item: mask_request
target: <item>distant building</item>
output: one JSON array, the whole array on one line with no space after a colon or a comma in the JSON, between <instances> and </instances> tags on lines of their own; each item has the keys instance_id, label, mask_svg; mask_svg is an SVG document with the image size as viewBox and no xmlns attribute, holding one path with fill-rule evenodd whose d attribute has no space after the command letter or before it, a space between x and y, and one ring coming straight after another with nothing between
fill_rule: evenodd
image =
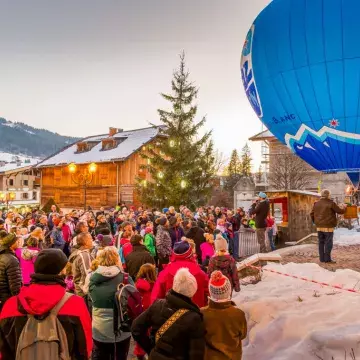
<instances>
[{"instance_id":1,"label":"distant building","mask_svg":"<svg viewBox=\"0 0 360 360\"><path fill-rule=\"evenodd\" d=\"M39 161L36 159L24 159L21 157L14 156L10 163L0 159L0 208L5 207L10 207L33 206L38 205L40 201L40 171L34 168L34 165Z\"/></svg>"},{"instance_id":2,"label":"distant building","mask_svg":"<svg viewBox=\"0 0 360 360\"><path fill-rule=\"evenodd\" d=\"M57 205L63 208L78 208L83 206L86 199L86 205L96 209L102 206L115 207L118 203L137 204L135 186L137 177L149 180L149 174L140 168L140 165L146 165L146 160L141 157L140 152L157 146L157 139L164 136L161 131L161 127L150 127L141 129L126 131L115 128L110 128L107 134L89 137L68 146L38 164L37 168L41 170L41 204L43 205L52 197ZM96 170L91 177L91 182L85 189L75 182L88 170L90 163L96 163ZM74 164L76 170L72 175L69 169L69 164Z\"/></svg>"},{"instance_id":3,"label":"distant building","mask_svg":"<svg viewBox=\"0 0 360 360\"><path fill-rule=\"evenodd\" d=\"M264 170L264 177L263 184L267 190L276 190L269 180L269 175L276 170L278 156L282 154L291 154L290 149L279 141L269 130L266 130L250 138L251 141L260 141L262 144L262 166ZM350 182L346 173L340 173L326 174L316 170L306 163L302 161L303 165L307 167L310 178L309 184L300 190L310 191L318 193L319 189L328 189L331 191L333 198L339 201L344 201L345 195L345 189ZM299 190L297 189L282 189L285 190ZM293 154L292 156L297 156Z\"/></svg>"}]
</instances>

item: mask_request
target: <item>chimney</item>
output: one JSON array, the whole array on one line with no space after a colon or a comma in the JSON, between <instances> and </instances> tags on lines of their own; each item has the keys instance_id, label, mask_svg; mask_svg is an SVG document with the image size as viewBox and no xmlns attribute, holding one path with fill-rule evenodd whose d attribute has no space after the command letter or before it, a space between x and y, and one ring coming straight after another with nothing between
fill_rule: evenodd
<instances>
[{"instance_id":1,"label":"chimney","mask_svg":"<svg viewBox=\"0 0 360 360\"><path fill-rule=\"evenodd\" d=\"M109 130L109 137L113 137L118 131L118 129L113 127L110 127Z\"/></svg>"}]
</instances>

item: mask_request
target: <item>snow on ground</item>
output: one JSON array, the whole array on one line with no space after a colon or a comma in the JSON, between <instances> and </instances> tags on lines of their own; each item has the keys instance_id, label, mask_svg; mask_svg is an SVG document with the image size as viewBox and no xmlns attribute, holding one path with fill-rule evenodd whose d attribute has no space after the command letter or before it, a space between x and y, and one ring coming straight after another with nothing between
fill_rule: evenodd
<instances>
[{"instance_id":1,"label":"snow on ground","mask_svg":"<svg viewBox=\"0 0 360 360\"><path fill-rule=\"evenodd\" d=\"M241 292L234 297L235 303L246 313L248 324L248 337L243 343L243 359L270 360L338 360L351 359L350 352L354 349L356 359L360 359L360 294L347 292L271 273L264 271L262 281L255 285L243 286ZM299 264L291 263L283 265L273 263L264 267L282 272L302 276L319 281L351 288L360 289L360 273L348 269L331 272L322 268L315 264Z\"/></svg>"},{"instance_id":2,"label":"snow on ground","mask_svg":"<svg viewBox=\"0 0 360 360\"><path fill-rule=\"evenodd\" d=\"M355 227L353 230L349 230L345 228L340 228L335 230L334 237L334 244L342 246L353 245L360 244L360 231L359 233Z\"/></svg>"}]
</instances>

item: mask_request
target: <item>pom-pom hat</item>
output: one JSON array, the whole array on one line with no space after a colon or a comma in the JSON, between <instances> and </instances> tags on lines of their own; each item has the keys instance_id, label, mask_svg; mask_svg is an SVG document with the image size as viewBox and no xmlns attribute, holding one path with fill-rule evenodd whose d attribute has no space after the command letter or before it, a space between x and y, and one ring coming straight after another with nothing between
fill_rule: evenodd
<instances>
[{"instance_id":1,"label":"pom-pom hat","mask_svg":"<svg viewBox=\"0 0 360 360\"><path fill-rule=\"evenodd\" d=\"M210 299L214 301L215 302L226 302L231 300L232 288L229 279L225 276L219 271L214 271L211 275L209 285Z\"/></svg>"},{"instance_id":2,"label":"pom-pom hat","mask_svg":"<svg viewBox=\"0 0 360 360\"><path fill-rule=\"evenodd\" d=\"M173 285L172 289L177 293L187 297L191 299L195 294L197 290L198 286L197 287L197 282L194 276L190 273L189 269L185 268L180 268L176 273L174 278Z\"/></svg>"}]
</instances>

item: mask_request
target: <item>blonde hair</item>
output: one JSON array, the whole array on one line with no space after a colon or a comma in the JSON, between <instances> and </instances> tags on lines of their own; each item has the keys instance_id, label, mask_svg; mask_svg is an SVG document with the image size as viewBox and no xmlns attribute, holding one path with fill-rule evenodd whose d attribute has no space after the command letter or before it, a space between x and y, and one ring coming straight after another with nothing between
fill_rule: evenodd
<instances>
[{"instance_id":1,"label":"blonde hair","mask_svg":"<svg viewBox=\"0 0 360 360\"><path fill-rule=\"evenodd\" d=\"M40 239L43 238L43 231L40 227L36 227L32 232L30 235L33 237L40 238Z\"/></svg>"},{"instance_id":2,"label":"blonde hair","mask_svg":"<svg viewBox=\"0 0 360 360\"><path fill-rule=\"evenodd\" d=\"M107 266L105 267L113 266L117 266L121 268L122 270L122 265L119 254L118 253L116 248L114 247L105 247L98 255L96 259L98 263L99 266Z\"/></svg>"},{"instance_id":3,"label":"blonde hair","mask_svg":"<svg viewBox=\"0 0 360 360\"><path fill-rule=\"evenodd\" d=\"M195 255L196 251L196 245L194 241L194 240L188 238L184 238L184 241L188 242L192 249L192 251Z\"/></svg>"}]
</instances>

